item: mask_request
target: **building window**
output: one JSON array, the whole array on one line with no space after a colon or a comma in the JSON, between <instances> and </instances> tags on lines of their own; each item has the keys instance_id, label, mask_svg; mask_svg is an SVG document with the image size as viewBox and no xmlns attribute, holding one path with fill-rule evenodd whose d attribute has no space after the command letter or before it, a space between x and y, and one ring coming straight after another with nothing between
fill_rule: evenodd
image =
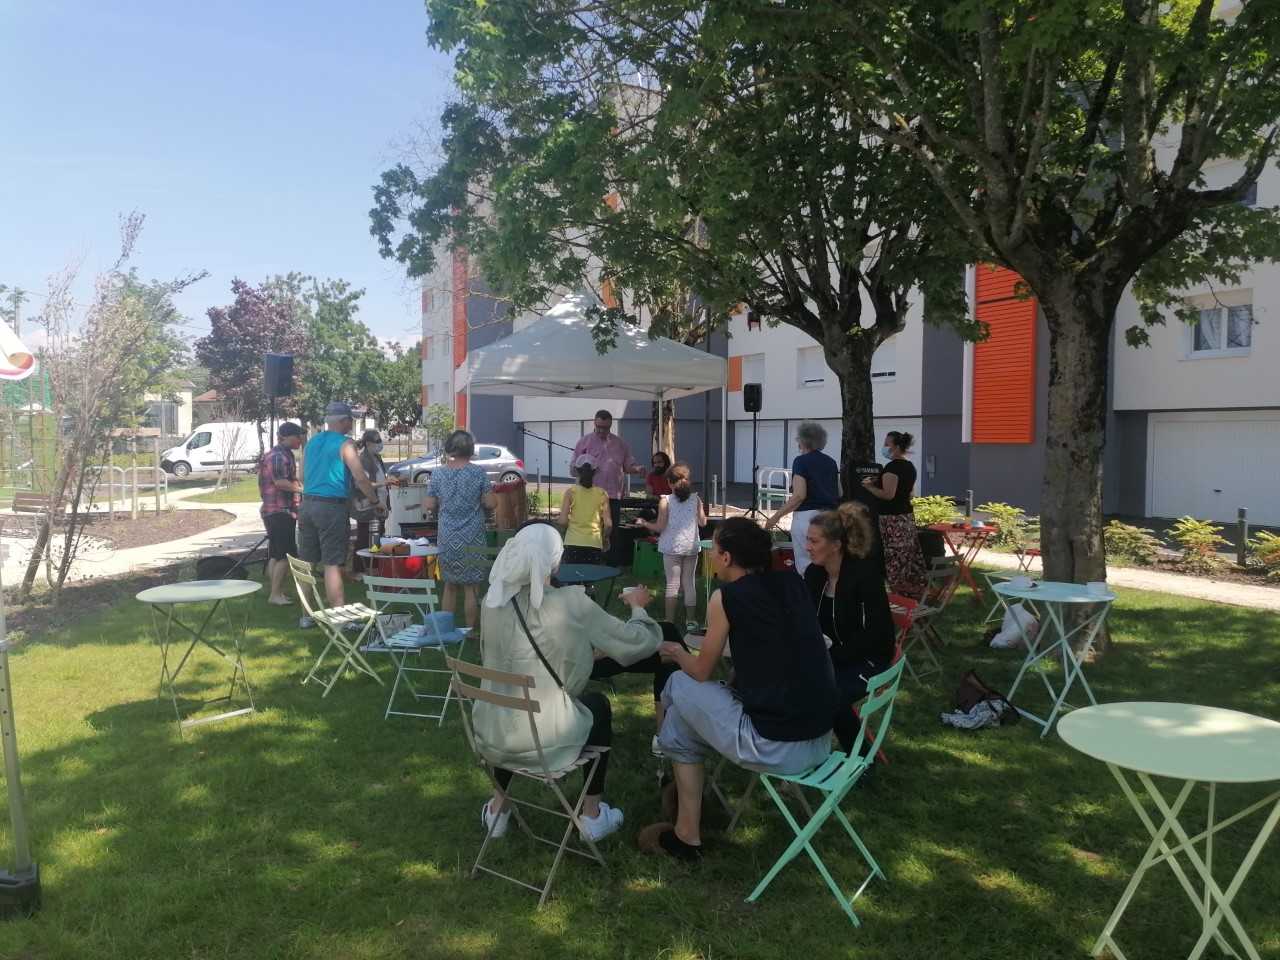
<instances>
[{"instance_id":1,"label":"building window","mask_svg":"<svg viewBox=\"0 0 1280 960\"><path fill-rule=\"evenodd\" d=\"M1252 337L1253 315L1251 303L1231 306L1216 306L1200 309L1198 320L1192 330L1191 355L1196 357L1242 355L1250 352Z\"/></svg>"},{"instance_id":2,"label":"building window","mask_svg":"<svg viewBox=\"0 0 1280 960\"><path fill-rule=\"evenodd\" d=\"M148 403L141 425L147 428L159 430L162 435L176 435L178 431L177 427L178 419L178 404L170 401L156 401Z\"/></svg>"},{"instance_id":3,"label":"building window","mask_svg":"<svg viewBox=\"0 0 1280 960\"><path fill-rule=\"evenodd\" d=\"M432 336L423 337L422 358L425 360L430 359L432 355L432 342L434 338Z\"/></svg>"},{"instance_id":4,"label":"building window","mask_svg":"<svg viewBox=\"0 0 1280 960\"><path fill-rule=\"evenodd\" d=\"M763 384L765 376L765 354L746 355L742 356L742 383L759 383Z\"/></svg>"},{"instance_id":5,"label":"building window","mask_svg":"<svg viewBox=\"0 0 1280 960\"><path fill-rule=\"evenodd\" d=\"M797 350L797 387L801 389L820 388L825 384L828 371L821 347L804 347Z\"/></svg>"},{"instance_id":6,"label":"building window","mask_svg":"<svg viewBox=\"0 0 1280 960\"><path fill-rule=\"evenodd\" d=\"M890 337L881 343L874 352L871 367L871 377L874 382L886 382L893 381L896 377L896 337Z\"/></svg>"}]
</instances>

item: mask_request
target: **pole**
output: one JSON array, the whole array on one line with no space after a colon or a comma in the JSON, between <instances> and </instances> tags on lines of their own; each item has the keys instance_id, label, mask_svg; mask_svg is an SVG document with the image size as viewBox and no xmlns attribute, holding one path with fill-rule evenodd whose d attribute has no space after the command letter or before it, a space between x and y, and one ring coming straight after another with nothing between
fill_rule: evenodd
<instances>
[{"instance_id":1,"label":"pole","mask_svg":"<svg viewBox=\"0 0 1280 960\"><path fill-rule=\"evenodd\" d=\"M129 441L130 469L132 477L131 488L131 519L136 521L138 514L137 462L137 450L136 437L131 437Z\"/></svg>"},{"instance_id":2,"label":"pole","mask_svg":"<svg viewBox=\"0 0 1280 960\"><path fill-rule=\"evenodd\" d=\"M27 377L28 406L27 410L28 418L29 449L30 459L30 483L32 492L37 491L36 478L36 451L34 437L34 426L35 406L32 377Z\"/></svg>"},{"instance_id":3,"label":"pole","mask_svg":"<svg viewBox=\"0 0 1280 960\"><path fill-rule=\"evenodd\" d=\"M155 460L153 482L154 480L155 511L158 519L161 509L161 494L160 490L161 468L160 440L159 436L153 437Z\"/></svg>"},{"instance_id":4,"label":"pole","mask_svg":"<svg viewBox=\"0 0 1280 960\"><path fill-rule=\"evenodd\" d=\"M966 499L965 514L966 518L972 518L974 500L973 489L966 490Z\"/></svg>"},{"instance_id":5,"label":"pole","mask_svg":"<svg viewBox=\"0 0 1280 960\"><path fill-rule=\"evenodd\" d=\"M710 473L710 453L709 449L710 435L710 410L711 398L709 393L703 393L704 414L703 419L703 466L702 470L703 484L703 498L705 503L712 503L711 494L713 488L709 487ZM704 343L706 352L711 355L711 335L708 327Z\"/></svg>"},{"instance_id":6,"label":"pole","mask_svg":"<svg viewBox=\"0 0 1280 960\"><path fill-rule=\"evenodd\" d=\"M25 813L11 691L12 686L3 598L3 585L0 581L0 741L3 751L13 847L13 868L11 872L0 871L0 917L30 915L40 908L39 871L31 856L29 833ZM4 558L4 550L0 547L0 567Z\"/></svg>"},{"instance_id":7,"label":"pole","mask_svg":"<svg viewBox=\"0 0 1280 960\"><path fill-rule=\"evenodd\" d=\"M273 445L276 441L277 437L276 430L276 397L273 393L270 397L270 421L271 425L269 439Z\"/></svg>"},{"instance_id":8,"label":"pole","mask_svg":"<svg viewBox=\"0 0 1280 960\"><path fill-rule=\"evenodd\" d=\"M1249 526L1246 507L1238 507L1237 513L1238 517L1238 530L1237 563L1242 567L1246 566L1249 535Z\"/></svg>"},{"instance_id":9,"label":"pole","mask_svg":"<svg viewBox=\"0 0 1280 960\"><path fill-rule=\"evenodd\" d=\"M727 399L728 389L727 381L722 391L721 442L721 471L720 475L721 497L721 518L727 517L727 497L726 486L728 481L727 462L727 410L728 406Z\"/></svg>"}]
</instances>

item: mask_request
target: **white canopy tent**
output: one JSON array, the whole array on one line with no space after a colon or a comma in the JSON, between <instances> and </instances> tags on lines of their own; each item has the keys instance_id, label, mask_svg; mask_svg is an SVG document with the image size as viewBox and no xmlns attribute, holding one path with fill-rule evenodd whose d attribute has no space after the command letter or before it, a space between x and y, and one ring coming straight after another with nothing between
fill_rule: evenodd
<instances>
[{"instance_id":1,"label":"white canopy tent","mask_svg":"<svg viewBox=\"0 0 1280 960\"><path fill-rule=\"evenodd\" d=\"M721 449L721 483L727 483L727 363L724 358L630 327L618 329L615 346L602 354L596 348L587 311L592 301L582 294L567 297L536 321L507 337L471 352L460 375L465 385L469 420L472 394L530 397L573 397L651 401L670 400L722 388Z\"/></svg>"}]
</instances>

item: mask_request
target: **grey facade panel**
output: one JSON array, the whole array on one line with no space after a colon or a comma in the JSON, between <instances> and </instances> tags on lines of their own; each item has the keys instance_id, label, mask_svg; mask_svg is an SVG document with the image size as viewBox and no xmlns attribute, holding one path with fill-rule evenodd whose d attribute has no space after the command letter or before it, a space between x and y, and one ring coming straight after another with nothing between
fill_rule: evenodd
<instances>
[{"instance_id":1,"label":"grey facade panel","mask_svg":"<svg viewBox=\"0 0 1280 960\"><path fill-rule=\"evenodd\" d=\"M962 416L957 413L952 415L926 415L922 418L923 450L924 457L918 488L926 495L945 495L961 498L970 485L970 446L961 441Z\"/></svg>"},{"instance_id":2,"label":"grey facade panel","mask_svg":"<svg viewBox=\"0 0 1280 960\"><path fill-rule=\"evenodd\" d=\"M963 393L964 342L954 329L925 323L923 330L922 357L922 415L960 416L962 411ZM926 443L930 434L926 431Z\"/></svg>"},{"instance_id":3,"label":"grey facade panel","mask_svg":"<svg viewBox=\"0 0 1280 960\"><path fill-rule=\"evenodd\" d=\"M1111 415L1104 458L1104 513L1112 515L1143 516L1146 511L1147 443L1148 417L1147 411L1119 411Z\"/></svg>"},{"instance_id":4,"label":"grey facade panel","mask_svg":"<svg viewBox=\"0 0 1280 960\"><path fill-rule=\"evenodd\" d=\"M511 319L507 318L507 304L485 295L487 287L479 276L470 280L471 292L467 299L467 344L469 350L481 348L512 333L513 327ZM503 445L514 451L521 450L520 436L513 422L514 401L512 397L471 395L471 408L468 412L468 427L479 441Z\"/></svg>"}]
</instances>

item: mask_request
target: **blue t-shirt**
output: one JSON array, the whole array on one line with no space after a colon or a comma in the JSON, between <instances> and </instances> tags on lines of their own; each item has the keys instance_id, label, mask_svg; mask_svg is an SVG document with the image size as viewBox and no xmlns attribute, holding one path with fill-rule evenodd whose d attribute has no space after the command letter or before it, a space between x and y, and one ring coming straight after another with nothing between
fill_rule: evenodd
<instances>
[{"instance_id":1,"label":"blue t-shirt","mask_svg":"<svg viewBox=\"0 0 1280 960\"><path fill-rule=\"evenodd\" d=\"M836 508L839 501L839 473L837 463L823 452L814 450L800 455L795 458L792 465L792 475L803 477L806 481L806 498L796 509L800 511L825 510Z\"/></svg>"},{"instance_id":2,"label":"blue t-shirt","mask_svg":"<svg viewBox=\"0 0 1280 960\"><path fill-rule=\"evenodd\" d=\"M304 454L304 495L344 499L348 496L349 473L341 457L341 447L349 439L344 435L335 431L326 430L317 434L307 443Z\"/></svg>"}]
</instances>

